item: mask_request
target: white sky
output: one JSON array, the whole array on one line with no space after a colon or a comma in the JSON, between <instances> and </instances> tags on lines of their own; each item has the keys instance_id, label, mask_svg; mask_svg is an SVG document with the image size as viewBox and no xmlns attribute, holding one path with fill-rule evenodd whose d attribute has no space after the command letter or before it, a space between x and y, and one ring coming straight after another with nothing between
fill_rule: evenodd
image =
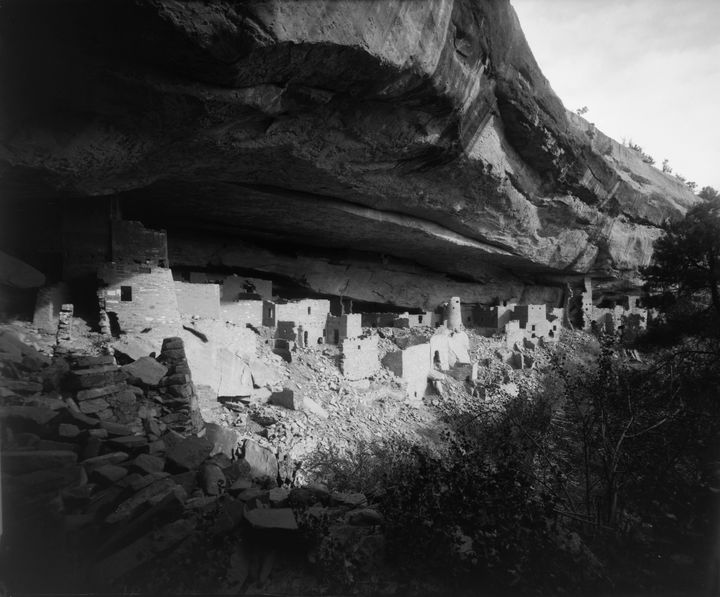
<instances>
[{"instance_id":1,"label":"white sky","mask_svg":"<svg viewBox=\"0 0 720 597\"><path fill-rule=\"evenodd\" d=\"M667 157L674 172L698 183L698 190L707 185L720 189L720 0L511 0L539 66L566 107L573 110L586 105L590 110L584 116L602 131L620 142L625 138L638 144L660 164Z\"/></svg>"}]
</instances>

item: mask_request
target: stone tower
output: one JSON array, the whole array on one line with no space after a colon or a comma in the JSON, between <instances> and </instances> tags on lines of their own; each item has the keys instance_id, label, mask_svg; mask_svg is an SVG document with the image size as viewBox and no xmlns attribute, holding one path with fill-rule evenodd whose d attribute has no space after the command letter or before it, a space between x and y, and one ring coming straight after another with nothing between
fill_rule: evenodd
<instances>
[{"instance_id":1,"label":"stone tower","mask_svg":"<svg viewBox=\"0 0 720 597\"><path fill-rule=\"evenodd\" d=\"M460 298L458 297L452 297L447 304L445 316L447 327L452 331L456 331L462 329L463 326L462 321L462 316Z\"/></svg>"}]
</instances>

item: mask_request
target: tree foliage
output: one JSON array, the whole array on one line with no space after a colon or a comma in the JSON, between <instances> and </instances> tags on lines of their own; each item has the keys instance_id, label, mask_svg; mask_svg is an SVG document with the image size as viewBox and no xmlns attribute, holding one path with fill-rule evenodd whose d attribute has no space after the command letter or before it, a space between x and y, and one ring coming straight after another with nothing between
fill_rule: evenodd
<instances>
[{"instance_id":1,"label":"tree foliage","mask_svg":"<svg viewBox=\"0 0 720 597\"><path fill-rule=\"evenodd\" d=\"M689 297L703 291L709 292L714 307L720 315L720 200L716 195L692 207L683 219L667 225L664 234L655 243L652 263L641 271L651 292L669 293L676 297Z\"/></svg>"},{"instance_id":2,"label":"tree foliage","mask_svg":"<svg viewBox=\"0 0 720 597\"><path fill-rule=\"evenodd\" d=\"M538 382L521 388L519 395L505 402L477 400L448 416L452 429L435 451L406 440L359 444L356 451L347 452L331 447L311 458L317 479L337 490L365 492L384 514L388 573L412 594L475 595L479 585L491 594L584 594L600 588L650 591L671 584L687 589L707 582L698 567L681 571L667 559L686 553L674 540L697 536L707 525L711 513L702 500L718 482L704 470L720 429L720 409L715 390L720 380L720 347L716 339L692 340L640 362L627 362L624 348L611 336L603 336L599 354L578 356L576 346L559 347ZM328 565L322 571L358 580L371 572L349 566L342 553L325 553Z\"/></svg>"},{"instance_id":3,"label":"tree foliage","mask_svg":"<svg viewBox=\"0 0 720 597\"><path fill-rule=\"evenodd\" d=\"M720 194L717 190L710 186L704 186L698 194L699 197L705 200L711 201L714 200L720 200Z\"/></svg>"}]
</instances>

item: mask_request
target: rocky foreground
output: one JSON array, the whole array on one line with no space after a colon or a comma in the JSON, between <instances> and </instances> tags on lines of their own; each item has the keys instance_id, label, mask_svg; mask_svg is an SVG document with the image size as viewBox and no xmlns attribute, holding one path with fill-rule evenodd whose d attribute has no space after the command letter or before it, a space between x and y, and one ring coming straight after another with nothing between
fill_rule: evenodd
<instances>
[{"instance_id":1,"label":"rocky foreground","mask_svg":"<svg viewBox=\"0 0 720 597\"><path fill-rule=\"evenodd\" d=\"M425 403L407 401L398 379L384 369L371 382L347 382L338 371L333 349L296 351L290 364L277 357L263 344L260 361L266 364L253 370L253 397L232 398L222 403L207 399L193 383L181 339L165 339L160 355L141 357L122 366L89 334L70 344L61 342L52 353L50 340L24 324L15 324L0 333L3 513L5 523L3 565L10 588L19 591L116 591L123 587L157 591L200 586L211 592L251 592L273 588L290 594L321 590L323 583L316 564L324 553L337 553L363 570L380 570L384 564L383 516L371 495L339 493L320 483L309 464L315 450L343 450L377 438L403 437L442 450L438 437L450 428L443 421L443 410L471 399L464 369L446 378L443 396L428 397ZM485 357L489 367L505 371L508 392L518 391L511 379L522 375L493 355L500 342L474 340L473 360ZM381 330L384 349L411 341L408 330ZM198 565L185 569L187 557ZM39 561L45 574L37 575Z\"/></svg>"},{"instance_id":2,"label":"rocky foreground","mask_svg":"<svg viewBox=\"0 0 720 597\"><path fill-rule=\"evenodd\" d=\"M80 356L72 354L50 359L10 334L0 335L0 348L3 364L3 451L2 455L4 531L6 580L20 591L93 590L110 591L134 582L151 584L150 577L135 576L139 569L162 557L174 562L202 542L210 542L232 534L235 551L218 556L224 567L208 577L209 586L230 592L239 590L249 578L262 584L272 570L273 549L258 546L270 538L283 544L283 534L298 535L298 516L309 511L319 519L331 512L337 524L355 537L376 536L381 517L364 496L333 493L322 487L291 488L293 470L280 466L275 452L262 437L241 439L241 430L198 422L190 405L194 391L179 339L167 339L157 360L147 356L121 368L112 356ZM37 575L40 560L47 573ZM263 427L254 423L254 432L263 432Z\"/></svg>"}]
</instances>

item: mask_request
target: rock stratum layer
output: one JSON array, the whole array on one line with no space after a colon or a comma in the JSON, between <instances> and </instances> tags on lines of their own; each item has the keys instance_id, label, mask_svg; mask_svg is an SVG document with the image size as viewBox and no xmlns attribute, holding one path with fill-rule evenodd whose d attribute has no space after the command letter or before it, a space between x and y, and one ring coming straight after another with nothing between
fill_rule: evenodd
<instances>
[{"instance_id":1,"label":"rock stratum layer","mask_svg":"<svg viewBox=\"0 0 720 597\"><path fill-rule=\"evenodd\" d=\"M146 0L134 2L47 2L11 0L2 3L2 102L0 176L3 196L25 201L54 197L119 196L124 209L134 217L174 227L273 243L373 252L411 261L432 271L488 284L514 276L591 275L630 280L649 259L662 221L681 216L695 198L690 191L564 108L535 61L508 0L363 1L318 0L261 2Z\"/></svg>"}]
</instances>

